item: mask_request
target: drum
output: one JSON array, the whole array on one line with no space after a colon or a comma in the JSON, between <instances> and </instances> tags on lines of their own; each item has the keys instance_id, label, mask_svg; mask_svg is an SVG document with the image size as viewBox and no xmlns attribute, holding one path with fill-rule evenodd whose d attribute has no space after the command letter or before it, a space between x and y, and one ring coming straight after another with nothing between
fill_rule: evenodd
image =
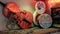
<instances>
[{"instance_id":1,"label":"drum","mask_svg":"<svg viewBox=\"0 0 60 34\"><path fill-rule=\"evenodd\" d=\"M44 2L42 1L38 1L35 6L35 8L37 12L37 13L42 14L45 12L46 8L46 6Z\"/></svg>"},{"instance_id":2,"label":"drum","mask_svg":"<svg viewBox=\"0 0 60 34\"><path fill-rule=\"evenodd\" d=\"M41 14L39 20L39 25L43 28L47 28L51 27L52 23L52 19L50 15L46 14Z\"/></svg>"}]
</instances>

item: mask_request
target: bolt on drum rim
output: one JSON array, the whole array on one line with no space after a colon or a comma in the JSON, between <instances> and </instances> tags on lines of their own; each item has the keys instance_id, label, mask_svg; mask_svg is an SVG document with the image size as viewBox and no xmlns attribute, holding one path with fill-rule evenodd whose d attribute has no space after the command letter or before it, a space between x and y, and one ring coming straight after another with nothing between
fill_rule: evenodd
<instances>
[{"instance_id":1,"label":"bolt on drum rim","mask_svg":"<svg viewBox=\"0 0 60 34\"><path fill-rule=\"evenodd\" d=\"M52 23L52 19L50 15L46 14L42 14L41 16L40 14L39 25L43 28L47 28L51 27Z\"/></svg>"},{"instance_id":2,"label":"bolt on drum rim","mask_svg":"<svg viewBox=\"0 0 60 34\"><path fill-rule=\"evenodd\" d=\"M45 12L46 8L46 6L44 2L42 1L38 1L35 6L36 11L40 14L43 14Z\"/></svg>"}]
</instances>

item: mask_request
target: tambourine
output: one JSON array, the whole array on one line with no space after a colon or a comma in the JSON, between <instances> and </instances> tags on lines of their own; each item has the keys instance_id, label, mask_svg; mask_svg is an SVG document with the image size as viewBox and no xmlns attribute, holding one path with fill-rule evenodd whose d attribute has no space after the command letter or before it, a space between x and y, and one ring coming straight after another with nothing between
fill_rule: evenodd
<instances>
[{"instance_id":1,"label":"tambourine","mask_svg":"<svg viewBox=\"0 0 60 34\"><path fill-rule=\"evenodd\" d=\"M39 23L40 27L44 28L48 28L52 26L52 19L50 15L46 14L41 14L39 19Z\"/></svg>"}]
</instances>

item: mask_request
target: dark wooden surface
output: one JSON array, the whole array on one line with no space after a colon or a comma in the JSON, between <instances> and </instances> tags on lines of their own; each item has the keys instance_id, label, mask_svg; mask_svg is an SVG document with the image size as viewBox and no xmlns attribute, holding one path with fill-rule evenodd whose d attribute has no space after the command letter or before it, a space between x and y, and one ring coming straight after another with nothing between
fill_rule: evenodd
<instances>
[{"instance_id":1,"label":"dark wooden surface","mask_svg":"<svg viewBox=\"0 0 60 34\"><path fill-rule=\"evenodd\" d=\"M11 30L5 31L1 31L0 34L60 34L60 30L59 29L51 28L45 29L41 29L39 28L36 27L28 29L22 30L24 29L16 30Z\"/></svg>"}]
</instances>

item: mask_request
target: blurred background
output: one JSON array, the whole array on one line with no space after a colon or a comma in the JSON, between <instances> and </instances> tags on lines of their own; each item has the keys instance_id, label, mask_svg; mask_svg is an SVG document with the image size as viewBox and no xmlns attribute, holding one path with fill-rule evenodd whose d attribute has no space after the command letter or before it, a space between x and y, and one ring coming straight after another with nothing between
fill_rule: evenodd
<instances>
[{"instance_id":1,"label":"blurred background","mask_svg":"<svg viewBox=\"0 0 60 34\"><path fill-rule=\"evenodd\" d=\"M49 33L51 34L50 32L56 32L56 31L60 31L60 30L56 29L57 28L39 29L39 28L37 28L35 29L35 28L27 29L27 30L20 30L20 31L19 30L13 31L11 32L10 30L9 33L11 33L12 34L13 32L18 32L19 31L19 32L22 32L21 34L28 34L29 33L31 34L31 31L34 31L34 33L33 34L37 34L38 33L38 34L49 34ZM19 7L19 9L21 9L21 10L28 10L28 11L33 11L32 13L34 13L34 11L35 10L34 7L31 6L30 7L28 7L29 5L28 4L32 4L30 2L32 2L32 0L29 0L29 1L26 0L0 0L1 2L3 2L3 3L7 3L7 2L16 2ZM3 14L2 14L2 9L4 8L0 5L0 31L4 31L4 30L7 30L6 25L8 20L3 16ZM24 8L22 6L28 5L27 7L27 9ZM60 32L57 33L52 33L52 34L60 34ZM31 10L29 10L29 9L31 9ZM2 32L0 32L2 34ZM3 32L4 34L5 32ZM41 31L38 31L41 30ZM22 33L25 32L25 33ZM38 32L41 32L41 33ZM43 33L46 32L46 33ZM24 3L24 2L26 2ZM23 3L21 4L21 3ZM28 9L28 8L30 8ZM30 30L28 31L28 30ZM29 2L29 3L28 2ZM23 5L22 5L23 4ZM22 8L21 7L22 7ZM22 31L23 31L23 32ZM37 32L36 32L37 31ZM26 33L27 32L27 33ZM36 32L36 33L35 32Z\"/></svg>"}]
</instances>

